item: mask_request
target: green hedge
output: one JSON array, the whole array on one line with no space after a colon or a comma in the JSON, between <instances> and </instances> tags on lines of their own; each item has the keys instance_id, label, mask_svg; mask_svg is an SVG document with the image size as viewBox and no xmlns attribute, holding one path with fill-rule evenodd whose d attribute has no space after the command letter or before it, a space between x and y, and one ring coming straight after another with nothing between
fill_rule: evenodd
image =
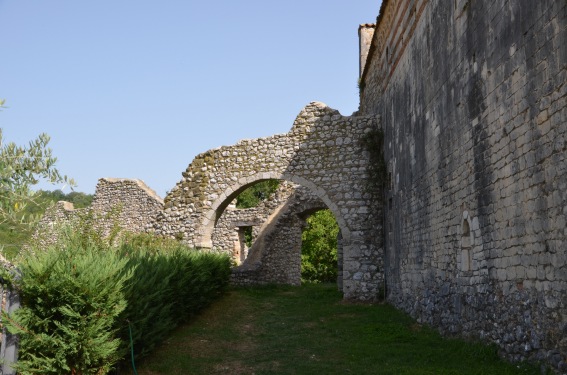
<instances>
[{"instance_id":1,"label":"green hedge","mask_svg":"<svg viewBox=\"0 0 567 375\"><path fill-rule=\"evenodd\" d=\"M133 334L134 350L136 357L145 355L164 339L173 328L191 317L222 293L228 284L231 264L228 256L187 250L187 248L176 241L157 238L150 235L138 235L125 240L119 250L122 257L128 259L125 272L134 272L133 281L125 289L125 297L128 302L122 319L130 322ZM129 337L128 326L121 331L122 343L128 343Z\"/></svg>"},{"instance_id":2,"label":"green hedge","mask_svg":"<svg viewBox=\"0 0 567 375\"><path fill-rule=\"evenodd\" d=\"M189 318L219 295L229 283L230 263L228 256L192 251L178 243L145 235L127 237L118 247L112 247L79 235L70 234L56 246L45 249L34 249L20 264L21 278L13 284L20 292L22 307L13 314L3 316L8 329L20 336L19 358L16 367L19 374L106 374L130 354L129 326L132 330L135 356L144 355L167 336L175 326Z\"/></svg>"}]
</instances>

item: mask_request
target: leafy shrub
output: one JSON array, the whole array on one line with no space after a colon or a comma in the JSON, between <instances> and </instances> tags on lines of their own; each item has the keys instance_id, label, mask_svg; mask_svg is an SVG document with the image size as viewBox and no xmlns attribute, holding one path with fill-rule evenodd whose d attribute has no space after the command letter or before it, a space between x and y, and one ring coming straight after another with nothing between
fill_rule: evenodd
<instances>
[{"instance_id":1,"label":"leafy shrub","mask_svg":"<svg viewBox=\"0 0 567 375\"><path fill-rule=\"evenodd\" d=\"M163 340L175 326L191 317L221 293L228 284L230 272L230 261L228 256L193 251L176 241L149 235L124 235L116 247L103 240L100 231L76 228L73 232L67 231L57 245L46 249L33 248L20 264L22 278L14 283L20 292L22 307L11 315L4 315L9 331L20 335L19 361L15 366L19 374L105 374L118 364L128 353L130 345L129 326L133 333L133 344L136 356L142 356Z\"/></svg>"},{"instance_id":2,"label":"leafy shrub","mask_svg":"<svg viewBox=\"0 0 567 375\"><path fill-rule=\"evenodd\" d=\"M32 253L20 263L21 279L15 283L20 292L22 307L14 313L4 317L10 332L20 334L19 362L14 366L20 374L99 374L108 372L119 359L118 350L121 341L116 337L116 328L117 319L126 307L126 301L122 291L135 270L125 271L126 259L121 259L116 252L101 249L91 242L85 243L70 235L66 241L58 246Z\"/></svg>"}]
</instances>

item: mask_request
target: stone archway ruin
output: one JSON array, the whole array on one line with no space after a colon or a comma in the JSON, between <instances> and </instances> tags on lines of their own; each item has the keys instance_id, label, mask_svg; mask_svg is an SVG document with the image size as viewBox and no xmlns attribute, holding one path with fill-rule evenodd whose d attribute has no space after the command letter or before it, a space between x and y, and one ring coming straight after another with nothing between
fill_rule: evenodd
<instances>
[{"instance_id":1,"label":"stone archway ruin","mask_svg":"<svg viewBox=\"0 0 567 375\"><path fill-rule=\"evenodd\" d=\"M212 235L216 223L223 212L239 193L252 184L269 179L285 180L305 187L331 210L341 230L343 249L343 292L345 297L366 300L376 299L383 282L382 261L382 245L376 242L376 232L381 230L381 209L370 209L371 204L378 201L372 194L372 185L368 173L368 153L361 145L366 134L379 128L377 116L344 116L322 103L312 102L301 111L287 134L241 141L232 146L225 146L210 150L197 156L183 174L183 178L172 190L164 200L164 210L159 213L154 228L158 234L183 238L189 245L201 248L213 248ZM286 282L276 276L264 281ZM268 254L270 249L262 249L261 253Z\"/></svg>"},{"instance_id":2,"label":"stone archway ruin","mask_svg":"<svg viewBox=\"0 0 567 375\"><path fill-rule=\"evenodd\" d=\"M309 189L286 181L280 181L280 186L272 195L255 207L240 209L231 204L222 215L218 221L213 232L213 248L218 251L229 254L237 265L233 270L232 281L233 285L243 285L273 283L280 283L294 285L299 285L301 280L302 233L305 226L307 217L316 212L328 208L323 201L311 193ZM251 229L249 234L253 244L249 249L242 239L242 227ZM342 274L342 247L337 245L338 261L336 265L338 271ZM338 287L342 290L342 275L337 281Z\"/></svg>"},{"instance_id":3,"label":"stone archway ruin","mask_svg":"<svg viewBox=\"0 0 567 375\"><path fill-rule=\"evenodd\" d=\"M217 221L212 234L212 247L215 251L219 251L230 255L235 263L239 265L247 258L249 244L244 237L247 235L249 241L253 242L258 237L263 226L270 216L291 198L295 193L298 185L290 183L286 181L279 181L279 185L274 193L260 201L257 206L248 208L237 208L234 200L224 211Z\"/></svg>"},{"instance_id":4,"label":"stone archway ruin","mask_svg":"<svg viewBox=\"0 0 567 375\"><path fill-rule=\"evenodd\" d=\"M327 208L324 202L310 192L307 188L300 186L295 186L293 192L283 204L279 206L267 217L259 231L258 235L249 251L249 256L242 264L233 270L232 280L233 284L238 285L273 283L278 283L294 285L301 285L301 249L302 243L301 239L306 217L316 211Z\"/></svg>"}]
</instances>

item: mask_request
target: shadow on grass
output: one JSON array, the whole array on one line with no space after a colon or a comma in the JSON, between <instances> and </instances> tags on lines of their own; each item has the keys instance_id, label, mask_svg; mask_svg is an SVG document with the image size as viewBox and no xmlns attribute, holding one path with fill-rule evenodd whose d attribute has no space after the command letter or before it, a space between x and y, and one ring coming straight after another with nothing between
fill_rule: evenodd
<instances>
[{"instance_id":1,"label":"shadow on grass","mask_svg":"<svg viewBox=\"0 0 567 375\"><path fill-rule=\"evenodd\" d=\"M537 367L520 366L504 362L499 358L495 347L453 339L444 339L434 330L418 324L408 316L387 304L372 305L345 303L334 285L309 284L301 287L273 286L233 289L190 323L180 328L148 358L138 364L139 375L160 374L408 374L539 374Z\"/></svg>"}]
</instances>

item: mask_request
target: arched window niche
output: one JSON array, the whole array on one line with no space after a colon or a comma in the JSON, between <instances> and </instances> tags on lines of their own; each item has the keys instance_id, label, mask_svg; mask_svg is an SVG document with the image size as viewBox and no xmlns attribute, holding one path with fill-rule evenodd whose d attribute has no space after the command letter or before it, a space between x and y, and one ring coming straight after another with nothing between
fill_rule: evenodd
<instances>
[{"instance_id":1,"label":"arched window niche","mask_svg":"<svg viewBox=\"0 0 567 375\"><path fill-rule=\"evenodd\" d=\"M461 229L460 254L460 270L464 272L472 271L472 249L474 242L474 238L473 231L471 231L471 219L469 215L468 211L464 211L462 220Z\"/></svg>"}]
</instances>

